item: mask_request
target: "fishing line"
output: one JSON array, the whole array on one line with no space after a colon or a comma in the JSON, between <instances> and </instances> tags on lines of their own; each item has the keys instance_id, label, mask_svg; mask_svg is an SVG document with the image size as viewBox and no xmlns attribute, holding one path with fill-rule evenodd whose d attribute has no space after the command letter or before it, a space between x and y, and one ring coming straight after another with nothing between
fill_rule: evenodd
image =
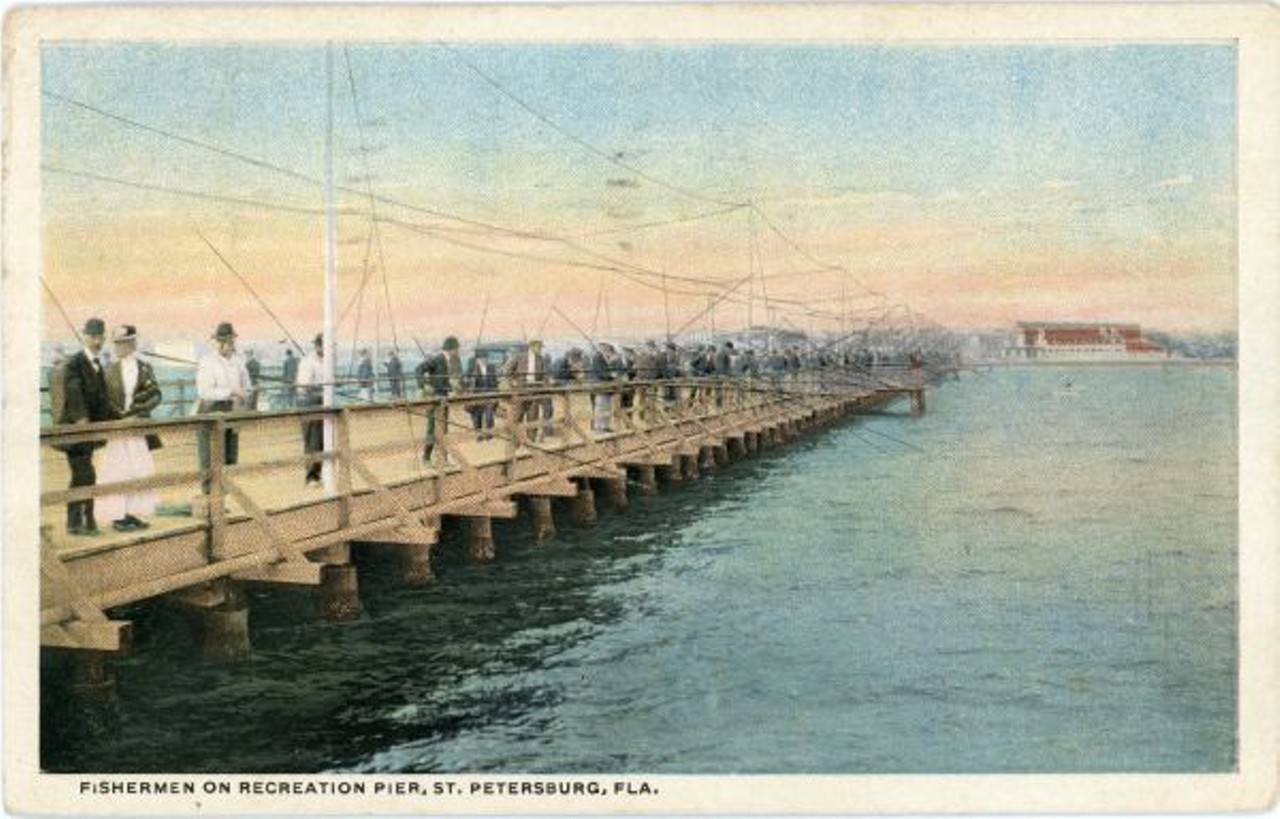
<instances>
[{"instance_id":1,"label":"fishing line","mask_svg":"<svg viewBox=\"0 0 1280 819\"><path fill-rule=\"evenodd\" d=\"M226 268L235 276L254 298L262 308L273 320L300 353L305 354L305 349L293 336L288 329L265 301L245 278L230 263L198 228L193 225L193 230Z\"/></svg>"},{"instance_id":2,"label":"fishing line","mask_svg":"<svg viewBox=\"0 0 1280 819\"><path fill-rule=\"evenodd\" d=\"M656 185L687 197L714 204L732 207L742 207L744 203L726 201L695 192L648 173L628 163L621 161L616 155L604 151L563 127L557 122L509 90L503 85L461 54L459 50L446 41L437 41L436 45L444 49L503 96L510 100L544 124L581 147L606 161Z\"/></svg>"}]
</instances>

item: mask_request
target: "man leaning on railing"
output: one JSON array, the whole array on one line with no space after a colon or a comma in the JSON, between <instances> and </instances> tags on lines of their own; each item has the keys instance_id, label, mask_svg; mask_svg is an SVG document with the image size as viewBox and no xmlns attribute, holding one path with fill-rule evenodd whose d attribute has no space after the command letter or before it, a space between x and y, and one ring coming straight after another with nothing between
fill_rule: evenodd
<instances>
[{"instance_id":1,"label":"man leaning on railing","mask_svg":"<svg viewBox=\"0 0 1280 819\"><path fill-rule=\"evenodd\" d=\"M245 408L247 398L251 391L250 377L243 359L235 350L236 334L230 322L220 322L212 337L216 348L200 358L197 368L197 412L201 414L230 412ZM208 428L202 427L198 439L198 450L201 470L203 474L202 489L206 495L209 490L209 472L211 461L211 443ZM238 432L227 425L224 436L224 464L233 465L238 462Z\"/></svg>"}]
</instances>

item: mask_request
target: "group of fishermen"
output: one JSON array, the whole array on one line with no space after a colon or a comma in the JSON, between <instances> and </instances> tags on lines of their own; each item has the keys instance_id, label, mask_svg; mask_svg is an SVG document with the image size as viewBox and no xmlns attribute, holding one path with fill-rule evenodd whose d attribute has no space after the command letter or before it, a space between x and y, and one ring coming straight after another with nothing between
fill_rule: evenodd
<instances>
[{"instance_id":1,"label":"group of fishermen","mask_svg":"<svg viewBox=\"0 0 1280 819\"><path fill-rule=\"evenodd\" d=\"M854 355L788 346L757 355L755 349L738 349L732 341L683 347L649 340L635 347L595 341L588 349L573 347L553 359L538 339L505 348L479 348L464 367L458 338L449 335L435 354L427 353L412 372L421 398L443 398L508 390L519 392L580 383L602 386L591 391L593 432L612 433L614 401L625 413L651 399L670 405L680 400L678 380L733 376L760 377L765 385L786 390L803 369L859 365ZM55 365L50 383L52 418L59 427L150 415L162 399L153 366L137 357L138 332L132 324L113 329L114 359L105 360L106 326L101 319L91 318L80 333L82 349ZM220 322L211 335L212 349L196 362L197 414L223 413L257 408L267 380L253 351L237 352L235 330L229 322ZM157 434L112 436L109 440L88 440L55 445L67 455L72 489L107 482L145 479L155 473L151 452L163 445ZM159 499L155 488L69 502L67 506L67 532L87 536L98 533L97 515L105 510L115 530L145 529ZM287 350L277 390L281 406L305 408L323 405L324 338L317 334L308 353L299 359ZM355 373L356 401L367 403L378 399L378 381L384 382L393 401L406 398L404 367L394 349L386 358L382 379L376 378L369 350L361 349ZM554 400L550 393L520 399L513 405L521 440L537 441L553 434ZM321 485L324 422L309 419L302 424L307 486ZM493 439L498 403L481 399L466 403L478 441ZM197 442L204 492L208 493L213 444L207 429L201 428ZM430 462L435 450L437 417L447 419L448 408L427 412L422 458ZM221 443L223 464L238 462L238 435L233 425L225 425ZM101 473L94 466L95 451L102 448ZM698 397L699 385L688 386L690 399Z\"/></svg>"}]
</instances>

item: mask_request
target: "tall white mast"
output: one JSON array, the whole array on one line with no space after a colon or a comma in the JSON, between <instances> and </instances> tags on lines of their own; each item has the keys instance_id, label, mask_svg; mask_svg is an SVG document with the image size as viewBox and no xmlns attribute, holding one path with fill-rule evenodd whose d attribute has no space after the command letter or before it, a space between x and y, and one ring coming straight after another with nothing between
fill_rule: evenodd
<instances>
[{"instance_id":1,"label":"tall white mast","mask_svg":"<svg viewBox=\"0 0 1280 819\"><path fill-rule=\"evenodd\" d=\"M336 318L336 268L337 264L336 217L334 202L334 71L333 47L331 42L326 44L326 77L327 87L325 161L326 212L326 263L323 338L323 402L325 407L335 406ZM323 483L326 493L333 494L336 489L336 477L333 460L326 460L322 468ZM336 431L334 418L328 415L324 422L324 450L333 453L336 443Z\"/></svg>"}]
</instances>

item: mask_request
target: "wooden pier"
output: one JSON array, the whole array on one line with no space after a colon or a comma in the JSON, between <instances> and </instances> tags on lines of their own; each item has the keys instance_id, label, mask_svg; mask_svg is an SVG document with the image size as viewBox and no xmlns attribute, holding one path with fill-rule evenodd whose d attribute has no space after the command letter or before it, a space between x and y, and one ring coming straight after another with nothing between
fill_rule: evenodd
<instances>
[{"instance_id":1,"label":"wooden pier","mask_svg":"<svg viewBox=\"0 0 1280 819\"><path fill-rule=\"evenodd\" d=\"M528 505L536 538L554 535L553 498L570 498L572 525L589 526L596 518L596 497L605 496L613 508L626 508L629 492L654 493L661 475L671 482L696 478L700 471L784 443L804 433L901 398L910 399L913 412L923 412L923 373L906 370L870 378L835 368L774 378L700 379L523 390L325 409L235 413L146 422L130 421L62 428L42 432L41 644L81 651L92 679L104 653L129 650L132 624L112 616L113 608L158 597L205 614L205 656L233 658L250 650L242 584L299 584L317 587L322 615L338 621L359 616L358 581L350 551L366 543L391 544L402 550L404 582L417 586L431 581L431 558L444 517L466 518L471 559L485 561L495 556L491 520L515 518L520 501ZM154 453L157 472L149 479L68 490L67 464L56 445L156 433L164 442ZM162 507L147 529L117 532L104 520L99 536L69 536L64 529L65 503L140 489L158 489ZM331 490L306 484L301 424L326 417L335 427L333 448L315 455L332 471ZM468 408L495 404L498 420L491 438L479 441ZM611 429L593 432L592 394L606 394L612 405ZM223 465L224 432L230 428L239 433L239 463ZM197 442L204 435L213 454L207 474L198 467ZM429 417L438 431L428 457L423 457ZM528 420L527 407L549 408L552 416Z\"/></svg>"}]
</instances>

